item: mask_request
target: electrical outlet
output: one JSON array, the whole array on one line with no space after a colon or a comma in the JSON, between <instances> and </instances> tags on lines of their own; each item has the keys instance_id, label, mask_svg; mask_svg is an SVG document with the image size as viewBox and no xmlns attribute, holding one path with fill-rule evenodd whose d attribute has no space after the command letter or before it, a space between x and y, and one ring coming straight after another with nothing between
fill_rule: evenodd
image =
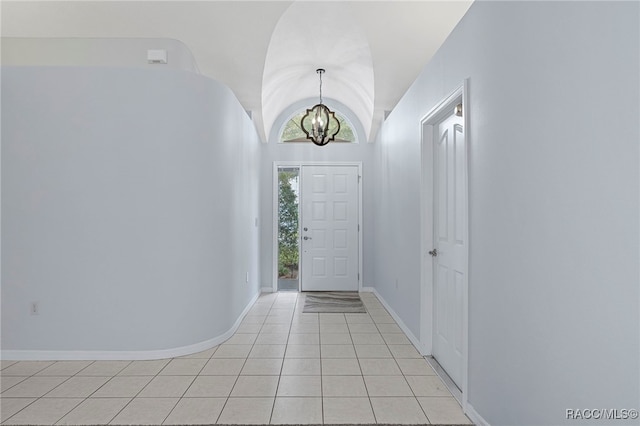
<instances>
[{"instance_id":1,"label":"electrical outlet","mask_svg":"<svg viewBox=\"0 0 640 426\"><path fill-rule=\"evenodd\" d=\"M397 278L395 281L395 288L398 289L399 287L399 283Z\"/></svg>"},{"instance_id":2,"label":"electrical outlet","mask_svg":"<svg viewBox=\"0 0 640 426\"><path fill-rule=\"evenodd\" d=\"M30 314L33 315L39 315L39 307L38 302L31 302L30 307Z\"/></svg>"},{"instance_id":3,"label":"electrical outlet","mask_svg":"<svg viewBox=\"0 0 640 426\"><path fill-rule=\"evenodd\" d=\"M246 283L249 283L249 272L246 272Z\"/></svg>"}]
</instances>

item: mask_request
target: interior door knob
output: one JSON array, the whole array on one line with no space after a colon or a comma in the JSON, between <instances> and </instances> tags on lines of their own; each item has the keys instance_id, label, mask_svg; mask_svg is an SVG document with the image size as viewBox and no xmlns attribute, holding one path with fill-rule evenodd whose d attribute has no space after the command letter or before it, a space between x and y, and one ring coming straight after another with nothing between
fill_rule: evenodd
<instances>
[{"instance_id":1,"label":"interior door knob","mask_svg":"<svg viewBox=\"0 0 640 426\"><path fill-rule=\"evenodd\" d=\"M310 240L313 238L306 236L304 236L303 239L306 240Z\"/></svg>"},{"instance_id":2,"label":"interior door knob","mask_svg":"<svg viewBox=\"0 0 640 426\"><path fill-rule=\"evenodd\" d=\"M432 257L437 257L438 254L437 249L434 248L434 249L428 252Z\"/></svg>"}]
</instances>

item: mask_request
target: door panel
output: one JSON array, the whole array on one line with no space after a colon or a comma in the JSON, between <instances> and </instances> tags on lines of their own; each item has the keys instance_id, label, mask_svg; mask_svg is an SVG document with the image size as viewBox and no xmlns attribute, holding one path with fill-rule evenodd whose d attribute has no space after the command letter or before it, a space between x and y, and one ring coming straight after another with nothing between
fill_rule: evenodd
<instances>
[{"instance_id":1,"label":"door panel","mask_svg":"<svg viewBox=\"0 0 640 426\"><path fill-rule=\"evenodd\" d=\"M434 239L438 255L434 257L434 312L435 330L433 342L433 355L455 383L461 386L462 372L462 355L463 287L466 273L465 266L465 254L466 246L465 235L466 205L465 158L465 140L461 117L452 115L435 126L434 147Z\"/></svg>"},{"instance_id":2,"label":"door panel","mask_svg":"<svg viewBox=\"0 0 640 426\"><path fill-rule=\"evenodd\" d=\"M358 168L354 166L303 166L301 185L302 224L301 269L301 287L303 291L358 291L358 241L359 198L358 193Z\"/></svg>"}]
</instances>

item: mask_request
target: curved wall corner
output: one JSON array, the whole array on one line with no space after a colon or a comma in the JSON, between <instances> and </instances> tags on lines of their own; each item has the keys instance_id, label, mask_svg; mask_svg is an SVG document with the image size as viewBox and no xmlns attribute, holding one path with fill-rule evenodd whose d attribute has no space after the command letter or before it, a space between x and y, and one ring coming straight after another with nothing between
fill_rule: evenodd
<instances>
[{"instance_id":1,"label":"curved wall corner","mask_svg":"<svg viewBox=\"0 0 640 426\"><path fill-rule=\"evenodd\" d=\"M95 358L155 358L206 349L224 339L258 295L258 155L259 141L252 122L228 88L207 78L186 71L88 67L2 67L2 357ZM38 303L38 315L29 314L33 302Z\"/></svg>"}]
</instances>

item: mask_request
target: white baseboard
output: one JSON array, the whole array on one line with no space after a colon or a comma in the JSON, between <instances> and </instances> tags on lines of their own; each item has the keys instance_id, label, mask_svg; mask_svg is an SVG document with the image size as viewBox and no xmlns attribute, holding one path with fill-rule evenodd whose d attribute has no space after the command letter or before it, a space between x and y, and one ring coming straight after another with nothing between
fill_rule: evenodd
<instances>
[{"instance_id":1,"label":"white baseboard","mask_svg":"<svg viewBox=\"0 0 640 426\"><path fill-rule=\"evenodd\" d=\"M425 355L425 352L420 341L408 328L397 314L377 291L374 287L362 287L360 291L373 293L393 318L408 338L421 354ZM467 400L465 404L465 413L474 424L478 426L490 426L490 425L474 408ZM465 398L464 394L462 398Z\"/></svg>"},{"instance_id":2,"label":"white baseboard","mask_svg":"<svg viewBox=\"0 0 640 426\"><path fill-rule=\"evenodd\" d=\"M235 332L259 296L259 292L251 299L230 329L221 335L215 337L195 344L174 348L158 350L138 351L57 351L35 350L2 350L0 353L0 358L4 360L40 360L44 361L55 360L149 360L170 358L188 355L206 350L218 345L229 339Z\"/></svg>"},{"instance_id":3,"label":"white baseboard","mask_svg":"<svg viewBox=\"0 0 640 426\"><path fill-rule=\"evenodd\" d=\"M466 409L465 413L474 424L478 426L490 426L490 424L483 418L477 412L472 405L468 402L466 404Z\"/></svg>"},{"instance_id":4,"label":"white baseboard","mask_svg":"<svg viewBox=\"0 0 640 426\"><path fill-rule=\"evenodd\" d=\"M361 291L374 293L379 300L411 342L417 349L421 354L424 354L424 349L419 339L414 335L397 314L390 306L386 301L377 291L374 287L362 287Z\"/></svg>"}]
</instances>

